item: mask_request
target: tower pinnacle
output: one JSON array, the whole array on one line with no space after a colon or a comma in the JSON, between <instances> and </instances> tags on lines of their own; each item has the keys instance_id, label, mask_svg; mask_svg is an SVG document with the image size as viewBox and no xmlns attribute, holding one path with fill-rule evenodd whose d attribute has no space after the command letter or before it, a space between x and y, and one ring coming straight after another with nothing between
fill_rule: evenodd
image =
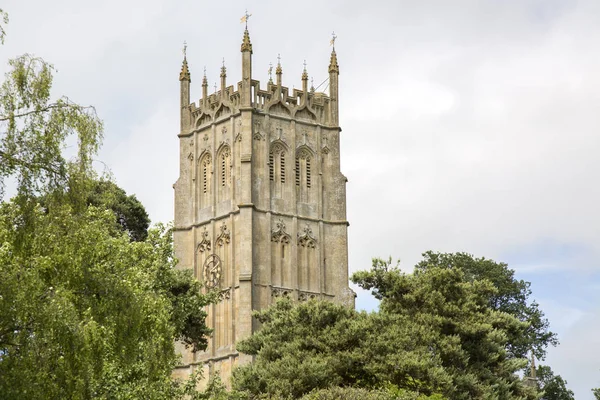
<instances>
[{"instance_id":1,"label":"tower pinnacle","mask_svg":"<svg viewBox=\"0 0 600 400\"><path fill-rule=\"evenodd\" d=\"M246 28L244 32L243 41L241 47L241 52L250 52L252 55L252 46L249 35L248 29Z\"/></svg>"},{"instance_id":2,"label":"tower pinnacle","mask_svg":"<svg viewBox=\"0 0 600 400\"><path fill-rule=\"evenodd\" d=\"M187 59L186 55L187 51L187 44L184 40L183 52L183 56L184 56L181 70L179 80L182 81L186 81L191 82L190 73L188 67Z\"/></svg>"}]
</instances>

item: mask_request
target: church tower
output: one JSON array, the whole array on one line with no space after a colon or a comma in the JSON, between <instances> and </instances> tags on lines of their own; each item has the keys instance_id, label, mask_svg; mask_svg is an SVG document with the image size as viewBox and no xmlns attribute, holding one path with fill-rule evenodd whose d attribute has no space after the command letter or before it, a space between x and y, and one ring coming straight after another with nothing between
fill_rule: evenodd
<instances>
[{"instance_id":1,"label":"church tower","mask_svg":"<svg viewBox=\"0 0 600 400\"><path fill-rule=\"evenodd\" d=\"M241 43L242 81L228 87L225 64L221 68L220 89L209 95L206 74L202 83L202 97L197 104L190 103L191 78L185 55L180 76L180 174L175 186L174 248L181 269L192 269L205 288L221 290L222 302L208 307L207 323L214 331L207 351L196 353L179 345L183 365L174 372L182 377L199 368L204 368L204 377L219 370L226 382L234 365L251 361L250 357L236 351L236 342L251 335L258 327L252 316L252 311L264 309L283 296L302 302L312 298L328 300L353 306L355 294L348 287L348 256L345 177L340 171L340 134L338 104L338 63L334 47L328 68L330 89L328 95L309 87L306 66L301 77L302 90L290 89L282 84L283 69L279 61L276 67L276 83L271 78L264 89L252 74L252 45L247 27Z\"/></svg>"}]
</instances>

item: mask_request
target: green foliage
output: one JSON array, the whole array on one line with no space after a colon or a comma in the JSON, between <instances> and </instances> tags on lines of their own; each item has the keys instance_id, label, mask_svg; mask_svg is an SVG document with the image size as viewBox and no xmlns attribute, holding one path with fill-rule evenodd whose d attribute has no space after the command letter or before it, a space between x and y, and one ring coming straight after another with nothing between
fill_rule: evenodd
<instances>
[{"instance_id":1,"label":"green foliage","mask_svg":"<svg viewBox=\"0 0 600 400\"><path fill-rule=\"evenodd\" d=\"M6 178L17 182L17 195L9 202L0 203L0 396L4 399L160 399L207 398L206 393L196 392L198 374L185 382L174 381L170 373L179 360L174 351L174 340L178 339L198 350L205 349L210 331L205 324L205 306L219 298L216 294L202 295L199 284L190 273L176 270L173 255L171 230L160 225L148 231L148 217L141 203L110 182L95 180L90 161L100 145L102 125L93 108L78 106L65 97L50 101L53 67L41 59L27 54L9 62L11 68L0 88L0 202L3 198ZM62 151L73 141L76 155L67 160ZM0 40L4 38L3 26L0 22ZM6 24L6 15L0 11L0 16ZM216 393L217 383L210 388Z\"/></svg>"},{"instance_id":2,"label":"green foliage","mask_svg":"<svg viewBox=\"0 0 600 400\"><path fill-rule=\"evenodd\" d=\"M17 185L17 192L23 199L48 191L73 185L77 182L73 175L84 176L89 172L93 155L97 152L102 135L102 124L92 107L84 107L76 104L64 97L51 101L51 93L53 66L40 58L27 54L9 61L10 68L0 89L0 202L3 198L6 178L14 178ZM76 153L73 161L67 161L63 154L67 141L76 138Z\"/></svg>"},{"instance_id":3,"label":"green foliage","mask_svg":"<svg viewBox=\"0 0 600 400\"><path fill-rule=\"evenodd\" d=\"M144 207L137 199L135 195L127 195L125 191L114 183L108 180L99 180L94 182L87 200L87 204L110 209L115 213L116 218L116 222L129 236L132 241L142 241L146 239L150 222L149 217Z\"/></svg>"},{"instance_id":4,"label":"green foliage","mask_svg":"<svg viewBox=\"0 0 600 400\"><path fill-rule=\"evenodd\" d=\"M424 259L416 265L416 273L432 268L461 269L469 281L482 280L488 280L493 284L496 290L488 295L488 304L492 309L505 312L528 324L528 327L525 332L520 331L508 332L507 350L510 357L521 358L526 357L527 353L533 349L536 358L544 360L546 353L546 348L550 345L554 346L558 344L557 335L549 330L549 323L540 309L538 304L530 299L531 295L530 283L523 280L517 280L514 276L514 270L509 269L506 264L483 258L474 258L471 254L461 253L448 254L429 252L423 254Z\"/></svg>"},{"instance_id":5,"label":"green foliage","mask_svg":"<svg viewBox=\"0 0 600 400\"><path fill-rule=\"evenodd\" d=\"M490 281L471 279L459 268L430 267L407 275L386 261L376 259L371 270L357 273L351 279L366 289L370 289L381 301L380 312L367 314L328 302L311 301L295 305L287 300L278 302L270 308L254 315L261 324L260 330L236 346L242 352L254 356L254 363L240 367L234 373L233 384L236 390L253 398L268 396L275 398L334 398L339 391L347 390L347 398L363 393L374 398L384 398L392 393L398 398L415 398L419 395L457 400L466 399L536 399L535 393L523 384L515 372L525 367L528 360L510 357L507 350L508 337L525 332L529 326L509 314L490 307L488 300L498 292Z\"/></svg>"},{"instance_id":6,"label":"green foliage","mask_svg":"<svg viewBox=\"0 0 600 400\"><path fill-rule=\"evenodd\" d=\"M536 375L539 387L543 393L542 400L574 400L574 393L566 387L567 383L560 375L555 375L549 366L540 365L536 370Z\"/></svg>"},{"instance_id":7,"label":"green foliage","mask_svg":"<svg viewBox=\"0 0 600 400\"><path fill-rule=\"evenodd\" d=\"M593 389L592 390L592 391L596 399L596 400L600 400L600 388L595 388Z\"/></svg>"},{"instance_id":8,"label":"green foliage","mask_svg":"<svg viewBox=\"0 0 600 400\"><path fill-rule=\"evenodd\" d=\"M91 207L82 213L74 213L68 203L63 207L52 207L49 212L38 207L30 224L22 225L22 212L19 203L3 203L0 209L0 331L0 390L5 398L175 398L178 388L169 375L176 362L173 338L178 337L200 349L205 348L208 329L204 324L189 323L204 320L206 314L201 310L212 298L200 295L198 283L189 276L174 269L170 231L160 226L150 231L145 242L133 242L117 228L111 211Z\"/></svg>"},{"instance_id":9,"label":"green foliage","mask_svg":"<svg viewBox=\"0 0 600 400\"><path fill-rule=\"evenodd\" d=\"M8 14L1 9L0 10L0 44L4 44L4 42L6 34L5 30L4 25L8 24L9 19L8 18Z\"/></svg>"},{"instance_id":10,"label":"green foliage","mask_svg":"<svg viewBox=\"0 0 600 400\"><path fill-rule=\"evenodd\" d=\"M402 273L397 267L390 266L392 262L375 259L372 270L355 273L351 280L381 299L380 314L411 322L414 326L414 336L415 348L425 348L429 359L440 371L435 375L431 375L432 368L428 367L421 372L428 372L415 377L423 384L421 392L428 386L438 389L449 398L458 399L523 397L534 398L514 373L525 367L527 360L509 357L506 349L510 337L526 331L528 325L509 314L489 307L489 299L497 294L497 290L490 281L469 278L460 268L447 268L433 265L426 268L417 268L413 274ZM389 363L381 367L394 370L394 363ZM404 382L399 381L397 386L406 387ZM394 351L390 346L382 351ZM411 371L407 376L415 376Z\"/></svg>"},{"instance_id":11,"label":"green foliage","mask_svg":"<svg viewBox=\"0 0 600 400\"><path fill-rule=\"evenodd\" d=\"M428 396L420 395L402 390L395 390L391 389L385 390L380 390L376 389L370 390L362 388L344 387L333 387L326 389L322 389L314 391L302 397L302 400L337 400L341 399L350 400L444 400L440 395Z\"/></svg>"}]
</instances>

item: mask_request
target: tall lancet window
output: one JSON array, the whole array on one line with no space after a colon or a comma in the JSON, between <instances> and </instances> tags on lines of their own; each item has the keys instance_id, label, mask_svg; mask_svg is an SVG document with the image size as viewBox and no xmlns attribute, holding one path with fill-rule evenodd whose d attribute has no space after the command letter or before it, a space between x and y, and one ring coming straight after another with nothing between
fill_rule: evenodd
<instances>
[{"instance_id":1,"label":"tall lancet window","mask_svg":"<svg viewBox=\"0 0 600 400\"><path fill-rule=\"evenodd\" d=\"M295 170L295 178L297 195L297 199L299 202L308 203L312 201L313 173L312 169L313 167L312 162L313 158L311 152L306 148L302 148L297 152Z\"/></svg>"},{"instance_id":2,"label":"tall lancet window","mask_svg":"<svg viewBox=\"0 0 600 400\"><path fill-rule=\"evenodd\" d=\"M232 177L231 176L232 172L231 155L230 147L228 145L224 145L219 151L217 157L218 161L218 192L219 196L218 201L228 200L231 196Z\"/></svg>"},{"instance_id":3,"label":"tall lancet window","mask_svg":"<svg viewBox=\"0 0 600 400\"><path fill-rule=\"evenodd\" d=\"M286 151L284 146L280 142L275 142L271 147L269 155L269 177L271 184L271 189L272 197L283 198L283 190L285 186L286 178Z\"/></svg>"},{"instance_id":4,"label":"tall lancet window","mask_svg":"<svg viewBox=\"0 0 600 400\"><path fill-rule=\"evenodd\" d=\"M211 204L212 164L212 158L210 153L205 153L201 158L198 166L198 170L199 208L203 208L207 207Z\"/></svg>"}]
</instances>

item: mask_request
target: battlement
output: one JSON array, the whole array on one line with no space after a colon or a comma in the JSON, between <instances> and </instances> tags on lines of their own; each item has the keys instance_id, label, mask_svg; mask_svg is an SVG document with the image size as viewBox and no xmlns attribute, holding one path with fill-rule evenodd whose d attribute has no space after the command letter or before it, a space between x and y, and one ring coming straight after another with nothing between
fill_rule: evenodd
<instances>
[{"instance_id":1,"label":"battlement","mask_svg":"<svg viewBox=\"0 0 600 400\"><path fill-rule=\"evenodd\" d=\"M337 91L338 87L337 80L339 70L335 48L332 52L329 67L329 94L318 92L312 87L308 90L308 75L305 68L302 75L302 89L290 89L282 84L282 69L279 61L276 70L276 83L270 79L265 88L261 88L260 81L251 78L251 62L252 47L247 29L241 46L242 58L242 80L235 85L226 86L226 69L224 64L221 69L221 89L208 95L208 83L204 75L202 85L202 96L197 103L190 103L189 97L191 79L185 56L180 76L181 86L181 132L198 129L245 110L250 109L257 113L263 113L286 119L292 119L327 126L337 126L338 121Z\"/></svg>"}]
</instances>

